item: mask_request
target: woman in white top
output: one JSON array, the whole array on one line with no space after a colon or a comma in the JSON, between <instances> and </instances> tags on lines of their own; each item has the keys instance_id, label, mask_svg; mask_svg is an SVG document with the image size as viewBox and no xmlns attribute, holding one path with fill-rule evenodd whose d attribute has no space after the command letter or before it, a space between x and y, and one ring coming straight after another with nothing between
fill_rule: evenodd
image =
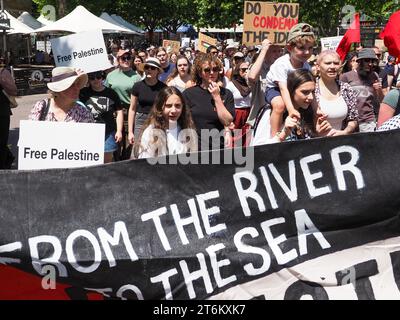
<instances>
[{"instance_id":1,"label":"woman in white top","mask_svg":"<svg viewBox=\"0 0 400 320\"><path fill-rule=\"evenodd\" d=\"M157 157L192 152L198 151L197 140L198 140L193 121L191 115L190 110L186 107L184 99L180 91L174 87L165 87L159 93L156 99L150 114L147 120L143 125L138 139L135 143L134 152L134 157L140 159Z\"/></svg>"},{"instance_id":2,"label":"woman in white top","mask_svg":"<svg viewBox=\"0 0 400 320\"><path fill-rule=\"evenodd\" d=\"M169 86L172 86L178 89L178 90L182 92L187 88L193 86L191 79L190 71L191 65L188 59L184 56L179 56L177 59L176 64L176 68L167 80L166 84Z\"/></svg>"},{"instance_id":3,"label":"woman in white top","mask_svg":"<svg viewBox=\"0 0 400 320\"><path fill-rule=\"evenodd\" d=\"M319 56L317 62L317 69L319 76L316 81L315 98L314 109L319 108L326 117L333 129L326 135L331 136L347 135L353 133L357 128L358 114L356 106L356 95L352 88L348 84L338 80L338 74L341 67L341 63L339 55L335 51L329 50L325 50Z\"/></svg>"},{"instance_id":4,"label":"woman in white top","mask_svg":"<svg viewBox=\"0 0 400 320\"><path fill-rule=\"evenodd\" d=\"M235 129L242 129L246 122L250 111L251 105L252 91L251 87L247 84L246 79L247 74L249 66L249 62L243 62L235 67L232 73L231 83L230 81L225 88L229 89L233 93L235 106L235 118L234 122L235 126Z\"/></svg>"}]
</instances>

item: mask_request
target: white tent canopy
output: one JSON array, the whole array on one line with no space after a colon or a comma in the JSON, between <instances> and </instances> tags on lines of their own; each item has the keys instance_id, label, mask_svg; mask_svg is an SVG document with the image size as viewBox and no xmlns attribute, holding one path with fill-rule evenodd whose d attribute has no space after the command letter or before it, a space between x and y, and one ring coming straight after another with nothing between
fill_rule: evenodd
<instances>
[{"instance_id":1,"label":"white tent canopy","mask_svg":"<svg viewBox=\"0 0 400 320\"><path fill-rule=\"evenodd\" d=\"M44 26L46 26L54 22L54 21L47 19L45 16L41 15L37 18L37 22L38 21Z\"/></svg>"},{"instance_id":2,"label":"white tent canopy","mask_svg":"<svg viewBox=\"0 0 400 320\"><path fill-rule=\"evenodd\" d=\"M127 27L119 23L111 17L108 13L104 12L100 15L100 19L101 18L106 21L110 23L112 23L124 28L125 28Z\"/></svg>"},{"instance_id":3,"label":"white tent canopy","mask_svg":"<svg viewBox=\"0 0 400 320\"><path fill-rule=\"evenodd\" d=\"M43 25L42 23L37 20L27 12L23 12L17 19L21 22L33 29L37 29L42 27Z\"/></svg>"},{"instance_id":4,"label":"white tent canopy","mask_svg":"<svg viewBox=\"0 0 400 320\"><path fill-rule=\"evenodd\" d=\"M35 33L65 32L77 33L82 32L100 29L105 33L127 33L131 34L136 32L127 29L115 24L110 23L96 16L90 12L82 6L77 6L71 13L64 17L48 25L33 31Z\"/></svg>"},{"instance_id":5,"label":"white tent canopy","mask_svg":"<svg viewBox=\"0 0 400 320\"><path fill-rule=\"evenodd\" d=\"M130 29L142 34L144 31L140 28L128 22L121 17L117 15L113 14L111 16L112 20L113 19L120 24Z\"/></svg>"},{"instance_id":6,"label":"white tent canopy","mask_svg":"<svg viewBox=\"0 0 400 320\"><path fill-rule=\"evenodd\" d=\"M5 10L4 12L5 12L7 16L10 20L10 30L7 31L8 34L24 34L33 32L34 30L25 24L20 21Z\"/></svg>"}]
</instances>

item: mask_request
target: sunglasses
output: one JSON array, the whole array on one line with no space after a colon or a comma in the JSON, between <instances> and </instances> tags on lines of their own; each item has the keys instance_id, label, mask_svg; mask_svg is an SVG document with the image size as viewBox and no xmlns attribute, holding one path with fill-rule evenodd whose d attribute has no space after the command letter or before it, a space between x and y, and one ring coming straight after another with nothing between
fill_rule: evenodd
<instances>
[{"instance_id":1,"label":"sunglasses","mask_svg":"<svg viewBox=\"0 0 400 320\"><path fill-rule=\"evenodd\" d=\"M215 73L217 73L221 70L217 67L212 67L214 68L204 68L203 71L205 73L210 73L211 71L211 70Z\"/></svg>"},{"instance_id":2,"label":"sunglasses","mask_svg":"<svg viewBox=\"0 0 400 320\"><path fill-rule=\"evenodd\" d=\"M122 56L121 59L123 61L131 61L132 60L132 56Z\"/></svg>"},{"instance_id":3,"label":"sunglasses","mask_svg":"<svg viewBox=\"0 0 400 320\"><path fill-rule=\"evenodd\" d=\"M89 80L102 79L103 79L103 77L101 73L96 73L98 74L93 74L88 76Z\"/></svg>"},{"instance_id":4,"label":"sunglasses","mask_svg":"<svg viewBox=\"0 0 400 320\"><path fill-rule=\"evenodd\" d=\"M248 70L248 68L240 68L240 71L243 72L249 71Z\"/></svg>"},{"instance_id":5,"label":"sunglasses","mask_svg":"<svg viewBox=\"0 0 400 320\"><path fill-rule=\"evenodd\" d=\"M153 66L145 65L144 68L144 70L157 70L158 68Z\"/></svg>"},{"instance_id":6,"label":"sunglasses","mask_svg":"<svg viewBox=\"0 0 400 320\"><path fill-rule=\"evenodd\" d=\"M219 51L211 51L210 53L214 55L219 53L217 52Z\"/></svg>"}]
</instances>

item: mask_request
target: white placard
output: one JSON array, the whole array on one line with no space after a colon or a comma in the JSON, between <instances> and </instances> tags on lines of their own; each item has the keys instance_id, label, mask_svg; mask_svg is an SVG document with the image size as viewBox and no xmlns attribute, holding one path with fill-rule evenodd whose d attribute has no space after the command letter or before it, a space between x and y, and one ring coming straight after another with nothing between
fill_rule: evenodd
<instances>
[{"instance_id":1,"label":"white placard","mask_svg":"<svg viewBox=\"0 0 400 320\"><path fill-rule=\"evenodd\" d=\"M341 40L342 40L343 36L335 36L337 37L333 37L321 38L321 52L325 50L331 50L336 51Z\"/></svg>"},{"instance_id":2,"label":"white placard","mask_svg":"<svg viewBox=\"0 0 400 320\"><path fill-rule=\"evenodd\" d=\"M181 39L181 48L183 48L190 47L190 43L191 39L187 37L185 37Z\"/></svg>"},{"instance_id":3,"label":"white placard","mask_svg":"<svg viewBox=\"0 0 400 320\"><path fill-rule=\"evenodd\" d=\"M36 50L39 51L39 50L45 52L43 51L47 51L47 53L50 53L51 51L51 42L49 41L36 41Z\"/></svg>"},{"instance_id":4,"label":"white placard","mask_svg":"<svg viewBox=\"0 0 400 320\"><path fill-rule=\"evenodd\" d=\"M93 31L85 32L57 38L51 40L53 50L54 60L57 67L63 66L83 69L82 70L87 73L107 69L112 67L108 59L108 55L101 30L97 30Z\"/></svg>"},{"instance_id":5,"label":"white placard","mask_svg":"<svg viewBox=\"0 0 400 320\"><path fill-rule=\"evenodd\" d=\"M74 168L104 164L104 148L105 124L40 121L21 120L20 125L19 140L18 145L19 149L18 170L24 170L47 169L58 168Z\"/></svg>"}]
</instances>

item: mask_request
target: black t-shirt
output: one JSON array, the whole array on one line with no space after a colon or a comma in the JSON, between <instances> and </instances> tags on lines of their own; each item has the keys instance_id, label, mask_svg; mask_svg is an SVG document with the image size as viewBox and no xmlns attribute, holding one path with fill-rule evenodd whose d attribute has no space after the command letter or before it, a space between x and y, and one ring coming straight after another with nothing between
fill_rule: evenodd
<instances>
[{"instance_id":1,"label":"black t-shirt","mask_svg":"<svg viewBox=\"0 0 400 320\"><path fill-rule=\"evenodd\" d=\"M10 104L10 103L7 97L4 95L2 86L0 86L0 116L2 116L9 117L11 113Z\"/></svg>"},{"instance_id":2,"label":"black t-shirt","mask_svg":"<svg viewBox=\"0 0 400 320\"><path fill-rule=\"evenodd\" d=\"M150 113L152 107L154 103L155 99L157 95L166 85L159 81L153 86L149 86L143 79L142 81L135 83L132 89L131 94L138 98L138 102L136 110L137 112L146 114Z\"/></svg>"},{"instance_id":3,"label":"black t-shirt","mask_svg":"<svg viewBox=\"0 0 400 320\"><path fill-rule=\"evenodd\" d=\"M201 146L201 142L205 143L209 143L209 141L201 141L201 130L205 129L209 130L216 129L220 132L225 129L218 117L215 106L215 102L210 92L198 86L196 86L185 90L183 94L187 105L191 109L192 117L196 127L197 132L199 136L199 149L205 150ZM231 91L220 86L220 94L225 107L232 116L235 117L234 97ZM220 142L221 142L220 147L223 148L223 140L221 137ZM211 145L206 149L211 149Z\"/></svg>"},{"instance_id":4,"label":"black t-shirt","mask_svg":"<svg viewBox=\"0 0 400 320\"><path fill-rule=\"evenodd\" d=\"M114 116L114 112L122 109L121 103L119 98L116 92L110 88L106 88L100 92L95 91L90 87L84 87L80 92L80 101L84 103L90 110L94 118L97 123L105 123L106 127L106 135L117 130L116 122Z\"/></svg>"},{"instance_id":5,"label":"black t-shirt","mask_svg":"<svg viewBox=\"0 0 400 320\"><path fill-rule=\"evenodd\" d=\"M395 68L395 65L387 64L379 75L381 79L382 77L382 87L384 88L388 88L388 75L390 75L394 77L392 84L392 86L395 86L397 81L399 68ZM395 75L395 70L397 71Z\"/></svg>"}]
</instances>

